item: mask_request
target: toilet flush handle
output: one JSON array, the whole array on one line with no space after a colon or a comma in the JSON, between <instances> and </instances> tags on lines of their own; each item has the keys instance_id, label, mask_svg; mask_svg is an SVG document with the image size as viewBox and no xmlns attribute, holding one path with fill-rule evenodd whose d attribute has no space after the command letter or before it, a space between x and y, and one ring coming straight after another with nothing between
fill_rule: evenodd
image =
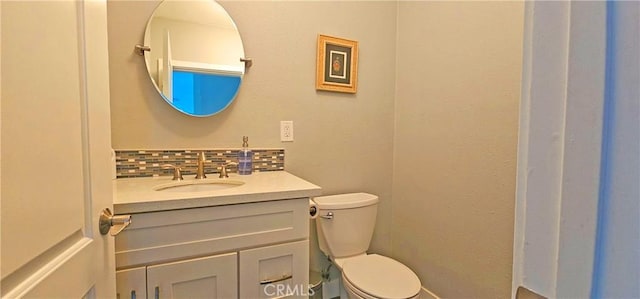
<instances>
[{"instance_id":1,"label":"toilet flush handle","mask_svg":"<svg viewBox=\"0 0 640 299\"><path fill-rule=\"evenodd\" d=\"M333 219L334 215L333 212L329 212L325 215L320 215L321 218L327 219L331 220L329 219Z\"/></svg>"}]
</instances>

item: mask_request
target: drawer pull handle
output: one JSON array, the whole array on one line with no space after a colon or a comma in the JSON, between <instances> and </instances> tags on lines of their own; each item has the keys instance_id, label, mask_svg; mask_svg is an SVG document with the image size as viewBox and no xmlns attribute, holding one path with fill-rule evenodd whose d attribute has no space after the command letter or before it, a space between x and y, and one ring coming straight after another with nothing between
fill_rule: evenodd
<instances>
[{"instance_id":1,"label":"drawer pull handle","mask_svg":"<svg viewBox=\"0 0 640 299\"><path fill-rule=\"evenodd\" d=\"M136 294L135 290L132 290L131 293L131 299L136 299Z\"/></svg>"},{"instance_id":2,"label":"drawer pull handle","mask_svg":"<svg viewBox=\"0 0 640 299\"><path fill-rule=\"evenodd\" d=\"M289 275L283 275L282 277L273 279L268 279L260 281L260 285L265 285L279 282L293 278L292 274L287 274Z\"/></svg>"},{"instance_id":3,"label":"drawer pull handle","mask_svg":"<svg viewBox=\"0 0 640 299\"><path fill-rule=\"evenodd\" d=\"M160 297L160 295L159 286L156 286L155 288L154 297L155 299L159 299Z\"/></svg>"}]
</instances>

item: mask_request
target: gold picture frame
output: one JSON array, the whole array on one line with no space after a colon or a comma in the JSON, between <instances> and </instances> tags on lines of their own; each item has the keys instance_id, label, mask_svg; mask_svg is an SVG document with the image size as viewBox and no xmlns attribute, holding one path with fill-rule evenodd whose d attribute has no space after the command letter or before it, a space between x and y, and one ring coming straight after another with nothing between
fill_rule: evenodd
<instances>
[{"instance_id":1,"label":"gold picture frame","mask_svg":"<svg viewBox=\"0 0 640 299\"><path fill-rule=\"evenodd\" d=\"M318 35L317 52L317 66L316 89L320 90L349 93L356 93L357 89L358 44L357 41L323 35Z\"/></svg>"}]
</instances>

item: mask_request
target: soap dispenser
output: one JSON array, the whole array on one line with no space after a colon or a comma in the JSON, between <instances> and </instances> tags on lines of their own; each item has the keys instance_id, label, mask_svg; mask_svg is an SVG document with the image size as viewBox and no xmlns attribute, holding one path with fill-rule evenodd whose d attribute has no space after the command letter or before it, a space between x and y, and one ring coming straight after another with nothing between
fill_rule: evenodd
<instances>
[{"instance_id":1,"label":"soap dispenser","mask_svg":"<svg viewBox=\"0 0 640 299\"><path fill-rule=\"evenodd\" d=\"M243 136L243 142L242 149L238 153L238 175L250 175L252 172L252 165L253 153L248 147L248 136Z\"/></svg>"}]
</instances>

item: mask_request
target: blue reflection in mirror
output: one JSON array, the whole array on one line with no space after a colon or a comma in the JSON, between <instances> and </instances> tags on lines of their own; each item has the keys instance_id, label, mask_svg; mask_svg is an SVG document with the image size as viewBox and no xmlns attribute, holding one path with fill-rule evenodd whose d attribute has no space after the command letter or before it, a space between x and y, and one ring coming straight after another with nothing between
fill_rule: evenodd
<instances>
[{"instance_id":1,"label":"blue reflection in mirror","mask_svg":"<svg viewBox=\"0 0 640 299\"><path fill-rule=\"evenodd\" d=\"M173 70L173 106L179 110L190 115L203 116L213 115L225 109L233 100L239 88L241 81L241 77L237 76L181 71Z\"/></svg>"}]
</instances>

